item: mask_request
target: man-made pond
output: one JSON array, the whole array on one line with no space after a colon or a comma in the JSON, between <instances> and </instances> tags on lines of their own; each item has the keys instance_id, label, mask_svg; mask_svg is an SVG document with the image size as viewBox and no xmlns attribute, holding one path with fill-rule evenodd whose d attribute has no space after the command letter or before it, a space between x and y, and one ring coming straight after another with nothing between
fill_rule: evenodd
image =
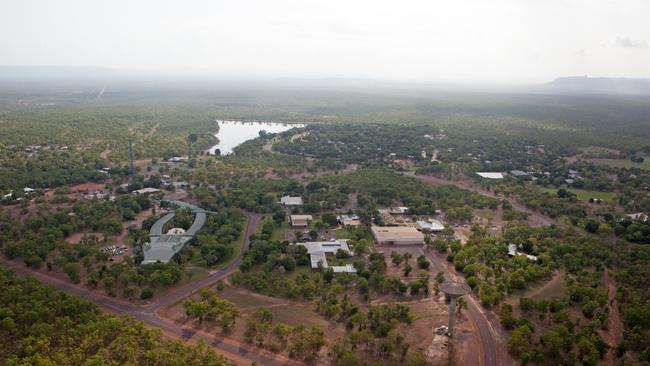
<instances>
[{"instance_id":1,"label":"man-made pond","mask_svg":"<svg viewBox=\"0 0 650 366\"><path fill-rule=\"evenodd\" d=\"M237 121L217 120L219 131L215 135L220 141L208 150L210 154L214 154L215 150L219 149L221 155L231 154L234 148L244 142L259 137L259 131L265 131L268 133L278 133L283 132L295 127L304 127L304 124L289 124L280 122L258 121Z\"/></svg>"}]
</instances>

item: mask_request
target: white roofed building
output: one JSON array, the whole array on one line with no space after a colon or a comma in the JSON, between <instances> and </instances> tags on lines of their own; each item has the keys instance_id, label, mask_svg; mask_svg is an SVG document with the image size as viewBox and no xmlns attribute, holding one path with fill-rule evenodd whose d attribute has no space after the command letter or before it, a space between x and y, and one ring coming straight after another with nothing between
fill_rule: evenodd
<instances>
[{"instance_id":1,"label":"white roofed building","mask_svg":"<svg viewBox=\"0 0 650 366\"><path fill-rule=\"evenodd\" d=\"M347 243L347 239L337 239L337 240L317 242L296 243L296 245L305 246L310 257L310 264L312 269L328 268L327 255L335 255L339 249L351 255L351 252ZM332 269L337 273L345 272L350 273L356 273L356 269L350 265L344 266L332 266Z\"/></svg>"},{"instance_id":2,"label":"white roofed building","mask_svg":"<svg viewBox=\"0 0 650 366\"><path fill-rule=\"evenodd\" d=\"M303 202L301 197L284 196L280 198L280 203L285 206L299 206L303 204Z\"/></svg>"},{"instance_id":3,"label":"white roofed building","mask_svg":"<svg viewBox=\"0 0 650 366\"><path fill-rule=\"evenodd\" d=\"M419 220L421 221L416 221L416 223L420 229L421 230L426 230L432 232L438 232L443 231L445 227L442 223L437 220L433 219L426 221Z\"/></svg>"},{"instance_id":4,"label":"white roofed building","mask_svg":"<svg viewBox=\"0 0 650 366\"><path fill-rule=\"evenodd\" d=\"M483 178L488 179L503 179L504 177L503 173L499 172L477 172L476 174Z\"/></svg>"}]
</instances>

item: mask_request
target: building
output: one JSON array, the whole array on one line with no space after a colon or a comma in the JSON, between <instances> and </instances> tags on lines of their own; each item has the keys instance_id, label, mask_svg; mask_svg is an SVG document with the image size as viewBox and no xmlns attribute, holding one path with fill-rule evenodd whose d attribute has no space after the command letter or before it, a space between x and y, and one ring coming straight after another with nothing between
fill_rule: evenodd
<instances>
[{"instance_id":1,"label":"building","mask_svg":"<svg viewBox=\"0 0 650 366\"><path fill-rule=\"evenodd\" d=\"M180 162L184 162L189 160L188 157L175 156L168 159L169 162L180 163Z\"/></svg>"},{"instance_id":2,"label":"building","mask_svg":"<svg viewBox=\"0 0 650 366\"><path fill-rule=\"evenodd\" d=\"M337 216L337 219L340 224L344 226L357 226L360 224L360 220L359 216L355 215L341 215Z\"/></svg>"},{"instance_id":3,"label":"building","mask_svg":"<svg viewBox=\"0 0 650 366\"><path fill-rule=\"evenodd\" d=\"M407 213L409 208L404 206L400 206L396 207L392 207L388 208L388 212L389 214L398 215L402 215Z\"/></svg>"},{"instance_id":4,"label":"building","mask_svg":"<svg viewBox=\"0 0 650 366\"><path fill-rule=\"evenodd\" d=\"M382 245L415 245L424 243L424 235L414 227L401 226L385 227L373 226L371 229L373 236L377 244Z\"/></svg>"},{"instance_id":5,"label":"building","mask_svg":"<svg viewBox=\"0 0 650 366\"><path fill-rule=\"evenodd\" d=\"M311 268L314 269L329 268L327 260L327 255L335 255L340 249L348 254L352 254L347 244L347 239L338 239L338 240L319 242L314 242L296 243L296 245L304 246L307 250L310 257ZM350 264L343 266L330 266L335 273L356 273L356 269Z\"/></svg>"},{"instance_id":6,"label":"building","mask_svg":"<svg viewBox=\"0 0 650 366\"><path fill-rule=\"evenodd\" d=\"M445 227L442 223L437 220L433 219L431 219L427 221L416 221L416 223L420 229L421 230L425 230L431 232L439 232L443 231Z\"/></svg>"},{"instance_id":7,"label":"building","mask_svg":"<svg viewBox=\"0 0 650 366\"><path fill-rule=\"evenodd\" d=\"M285 206L299 206L303 204L302 198L300 197L285 196L281 197L280 203Z\"/></svg>"},{"instance_id":8,"label":"building","mask_svg":"<svg viewBox=\"0 0 650 366\"><path fill-rule=\"evenodd\" d=\"M639 213L627 214L626 216L631 219L637 221L642 222L646 222L648 219L648 215L642 212L637 212Z\"/></svg>"},{"instance_id":9,"label":"building","mask_svg":"<svg viewBox=\"0 0 650 366\"><path fill-rule=\"evenodd\" d=\"M292 227L295 228L307 228L312 220L312 215L291 215L290 218L290 222Z\"/></svg>"},{"instance_id":10,"label":"building","mask_svg":"<svg viewBox=\"0 0 650 366\"><path fill-rule=\"evenodd\" d=\"M520 170L511 170L509 174L515 177L525 177L530 175L530 174L524 171Z\"/></svg>"},{"instance_id":11,"label":"building","mask_svg":"<svg viewBox=\"0 0 650 366\"><path fill-rule=\"evenodd\" d=\"M488 179L503 179L504 177L503 173L499 172L477 172L476 174L483 178Z\"/></svg>"},{"instance_id":12,"label":"building","mask_svg":"<svg viewBox=\"0 0 650 366\"><path fill-rule=\"evenodd\" d=\"M134 194L141 195L151 194L160 192L160 189L148 187L146 188L145 188L133 191Z\"/></svg>"},{"instance_id":13,"label":"building","mask_svg":"<svg viewBox=\"0 0 650 366\"><path fill-rule=\"evenodd\" d=\"M181 208L189 208L194 214L194 221L188 230L184 230L179 228L172 228L164 235L162 231L166 223L172 220L175 216L175 211L169 211L154 223L150 230L149 241L143 245L143 259L142 264L157 263L155 262L167 263L193 238L206 222L208 212L195 205L180 201L168 201L172 204Z\"/></svg>"},{"instance_id":14,"label":"building","mask_svg":"<svg viewBox=\"0 0 650 366\"><path fill-rule=\"evenodd\" d=\"M522 252L518 252L517 249L517 245L515 244L509 244L508 247L508 256L512 257L517 256L525 256L528 260L532 262L536 262L538 261L538 257L536 256L527 254Z\"/></svg>"}]
</instances>

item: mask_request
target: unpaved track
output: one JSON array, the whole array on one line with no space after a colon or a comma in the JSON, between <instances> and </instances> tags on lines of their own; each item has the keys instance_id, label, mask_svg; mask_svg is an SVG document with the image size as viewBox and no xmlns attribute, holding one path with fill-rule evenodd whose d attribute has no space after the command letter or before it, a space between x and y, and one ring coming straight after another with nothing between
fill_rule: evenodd
<instances>
[{"instance_id":1,"label":"unpaved track","mask_svg":"<svg viewBox=\"0 0 650 366\"><path fill-rule=\"evenodd\" d=\"M405 175L413 177L432 186L440 186L451 185L478 193L485 196L509 201L515 210L527 213L529 216L528 220L532 226L543 226L550 225L554 222L551 218L527 207L513 198L499 196L476 185L467 180L456 181L427 175L417 175L413 173L406 173Z\"/></svg>"}]
</instances>

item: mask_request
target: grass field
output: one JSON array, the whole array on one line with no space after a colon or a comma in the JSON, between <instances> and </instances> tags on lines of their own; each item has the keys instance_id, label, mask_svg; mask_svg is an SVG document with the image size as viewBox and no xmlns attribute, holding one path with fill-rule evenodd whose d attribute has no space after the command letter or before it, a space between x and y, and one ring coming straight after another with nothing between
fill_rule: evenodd
<instances>
[{"instance_id":1,"label":"grass field","mask_svg":"<svg viewBox=\"0 0 650 366\"><path fill-rule=\"evenodd\" d=\"M285 239L285 235L286 231L290 229L289 223L287 222L283 222L283 224L279 227L275 228L271 236L271 240L277 240L284 241Z\"/></svg>"},{"instance_id":2,"label":"grass field","mask_svg":"<svg viewBox=\"0 0 650 366\"><path fill-rule=\"evenodd\" d=\"M616 203L616 192L604 192L592 190L579 189L573 188L562 187L575 194L576 194L578 199L582 201L587 201L591 198L598 198L606 202L611 203ZM543 191L553 194L557 193L558 189L554 188L539 188Z\"/></svg>"},{"instance_id":3,"label":"grass field","mask_svg":"<svg viewBox=\"0 0 650 366\"><path fill-rule=\"evenodd\" d=\"M597 165L607 165L612 167L625 168L637 168L645 170L650 170L650 157L645 157L644 162L642 163L635 163L628 159L589 159L589 161Z\"/></svg>"},{"instance_id":4,"label":"grass field","mask_svg":"<svg viewBox=\"0 0 650 366\"><path fill-rule=\"evenodd\" d=\"M205 270L201 268L191 268L186 270L185 270L181 279L181 280L175 285L179 287L190 282L196 281L206 277L210 274Z\"/></svg>"}]
</instances>

